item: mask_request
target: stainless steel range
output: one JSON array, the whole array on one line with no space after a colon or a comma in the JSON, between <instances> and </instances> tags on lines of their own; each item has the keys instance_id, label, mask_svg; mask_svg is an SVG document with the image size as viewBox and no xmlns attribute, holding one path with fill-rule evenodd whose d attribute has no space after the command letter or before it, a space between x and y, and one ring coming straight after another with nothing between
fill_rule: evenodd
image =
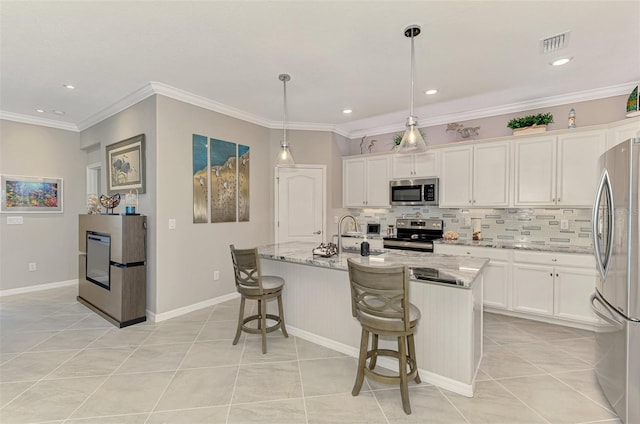
<instances>
[{"instance_id":1,"label":"stainless steel range","mask_svg":"<svg viewBox=\"0 0 640 424\"><path fill-rule=\"evenodd\" d=\"M385 237L383 242L384 248L393 249L412 250L416 251L433 252L433 240L442 238L443 232L443 221L438 219L399 218L396 222L397 234L395 238Z\"/></svg>"}]
</instances>

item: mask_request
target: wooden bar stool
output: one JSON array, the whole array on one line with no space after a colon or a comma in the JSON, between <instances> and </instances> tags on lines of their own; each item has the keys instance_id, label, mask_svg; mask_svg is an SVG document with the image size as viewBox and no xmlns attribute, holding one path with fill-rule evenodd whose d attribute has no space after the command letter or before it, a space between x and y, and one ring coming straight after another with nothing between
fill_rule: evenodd
<instances>
[{"instance_id":1,"label":"wooden bar stool","mask_svg":"<svg viewBox=\"0 0 640 424\"><path fill-rule=\"evenodd\" d=\"M266 334L281 329L284 336L288 337L284 320L282 297L284 282L282 278L275 276L262 276L260 270L260 262L257 248L249 249L235 249L234 245L230 245L231 254L234 270L236 287L241 296L241 302L237 330L234 340L233 345L237 344L242 331L254 334L262 334L262 350L263 354L267 353ZM245 303L246 299L258 301L258 313L244 318ZM279 316L267 313L267 300L277 297ZM257 321L257 328L252 328L246 324L252 321ZM267 326L267 319L275 321L273 325Z\"/></svg>"},{"instance_id":2,"label":"wooden bar stool","mask_svg":"<svg viewBox=\"0 0 640 424\"><path fill-rule=\"evenodd\" d=\"M352 396L357 396L361 389L365 376L374 380L389 384L399 384L403 407L406 414L411 414L408 387L408 381L414 379L416 383L420 383L415 353L414 332L420 317L420 310L409 302L409 270L403 266L384 267L362 265L348 258L348 267L352 298L352 314L360 322L362 329L356 380L352 392ZM390 356L399 360L399 375L386 375L375 371L378 356ZM382 349L378 348L378 336L389 336L397 338L398 350ZM369 334L373 335L371 350L369 346ZM365 365L368 358L370 366Z\"/></svg>"}]
</instances>

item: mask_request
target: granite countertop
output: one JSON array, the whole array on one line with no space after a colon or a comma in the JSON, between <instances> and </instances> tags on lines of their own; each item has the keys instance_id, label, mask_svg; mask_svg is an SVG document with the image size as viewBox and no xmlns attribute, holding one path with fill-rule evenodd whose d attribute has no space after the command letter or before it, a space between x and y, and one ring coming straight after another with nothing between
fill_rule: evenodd
<instances>
[{"instance_id":1,"label":"granite countertop","mask_svg":"<svg viewBox=\"0 0 640 424\"><path fill-rule=\"evenodd\" d=\"M433 268L458 280L458 285L434 282L427 282L420 280L415 281L426 283L441 284L452 287L470 288L473 282L482 269L490 260L483 258L464 256L441 255L432 253L385 249L382 253L377 253L367 257L363 257L357 252L345 251L340 255L327 258L313 255L312 251L318 244L306 242L289 242L285 243L262 246L258 248L261 258L347 271L347 259L352 258L362 264L374 266L392 266L403 265L411 268L426 267Z\"/></svg>"},{"instance_id":2,"label":"granite countertop","mask_svg":"<svg viewBox=\"0 0 640 424\"><path fill-rule=\"evenodd\" d=\"M449 240L439 239L434 241L434 244L438 244L460 246L483 247L502 249L508 249L523 250L545 252L570 253L575 254L586 254L593 255L593 247L564 245L531 243L523 242L516 242L489 240L481 240L477 241L471 240Z\"/></svg>"}]
</instances>

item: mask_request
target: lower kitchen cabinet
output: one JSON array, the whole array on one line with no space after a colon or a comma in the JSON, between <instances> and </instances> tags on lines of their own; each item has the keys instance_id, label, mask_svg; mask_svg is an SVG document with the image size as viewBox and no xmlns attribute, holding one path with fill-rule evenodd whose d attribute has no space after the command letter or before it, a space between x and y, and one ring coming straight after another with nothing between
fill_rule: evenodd
<instances>
[{"instance_id":1,"label":"lower kitchen cabinet","mask_svg":"<svg viewBox=\"0 0 640 424\"><path fill-rule=\"evenodd\" d=\"M516 311L546 315L553 315L554 306L554 288L553 269L545 265L526 264L514 263L513 268L513 310Z\"/></svg>"},{"instance_id":2,"label":"lower kitchen cabinet","mask_svg":"<svg viewBox=\"0 0 640 424\"><path fill-rule=\"evenodd\" d=\"M513 270L513 294L512 298L514 311L546 316L579 323L596 324L600 321L591 310L590 296L594 293L597 276L594 257L587 255L539 252L527 252L515 251L514 255Z\"/></svg>"},{"instance_id":3,"label":"lower kitchen cabinet","mask_svg":"<svg viewBox=\"0 0 640 424\"><path fill-rule=\"evenodd\" d=\"M494 309L502 309L507 310L509 307L509 298L510 264L511 252L507 250L496 249L488 247L474 247L437 244L434 247L435 253L463 256L485 257L491 259L485 268L483 282L483 304Z\"/></svg>"},{"instance_id":4,"label":"lower kitchen cabinet","mask_svg":"<svg viewBox=\"0 0 640 424\"><path fill-rule=\"evenodd\" d=\"M594 293L597 276L594 258L590 255L547 252L541 252L435 243L434 248L435 253L462 256L472 256L490 258L484 273L483 303L485 310L582 328L592 328L600 322L591 310L590 296Z\"/></svg>"}]
</instances>

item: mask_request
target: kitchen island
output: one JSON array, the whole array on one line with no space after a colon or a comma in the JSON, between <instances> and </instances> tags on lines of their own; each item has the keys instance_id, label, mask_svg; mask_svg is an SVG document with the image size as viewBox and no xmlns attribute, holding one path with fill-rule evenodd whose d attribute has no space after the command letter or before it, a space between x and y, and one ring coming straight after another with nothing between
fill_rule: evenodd
<instances>
[{"instance_id":1,"label":"kitchen island","mask_svg":"<svg viewBox=\"0 0 640 424\"><path fill-rule=\"evenodd\" d=\"M314 243L291 242L260 247L262 274L282 276L286 282L283 296L285 320L289 333L357 358L361 327L351 312L351 297L348 273L347 259L352 258L361 263L376 266L404 265L410 267L430 267L455 278L458 284L412 280L410 286L410 301L420 309L422 314L415 337L417 361L422 381L427 382L466 396L473 396L475 375L482 356L482 297L483 269L488 260L483 258L462 257L420 252L390 250L368 257L362 257L358 253L344 252L338 256L326 258L312 255ZM391 369L397 369L397 362L384 357L380 364ZM395 345L395 340L381 340L381 344Z\"/></svg>"}]
</instances>

